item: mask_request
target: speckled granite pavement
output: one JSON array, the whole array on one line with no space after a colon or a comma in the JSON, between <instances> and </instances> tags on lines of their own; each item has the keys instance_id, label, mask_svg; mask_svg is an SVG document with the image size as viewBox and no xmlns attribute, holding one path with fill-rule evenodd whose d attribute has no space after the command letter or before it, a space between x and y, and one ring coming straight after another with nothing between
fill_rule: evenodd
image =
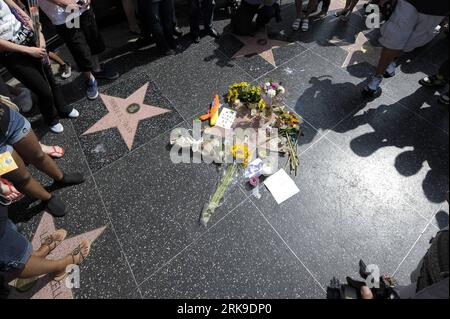
<instances>
[{"instance_id":1,"label":"speckled granite pavement","mask_svg":"<svg viewBox=\"0 0 450 319\"><path fill-rule=\"evenodd\" d=\"M363 17L356 12L346 26L330 15L326 19L313 23L308 33L293 33L290 29L295 7L285 2L282 24L273 24L273 28L284 31L276 38L289 44L273 50L274 66L259 55L230 59L243 45L227 33L218 42L205 37L199 45L192 45L185 39L186 51L175 56L157 59L153 47L130 53L116 39L117 26L104 30L112 57L111 64L115 64L121 72L121 78L111 83L102 83L101 93L125 99L148 82L149 88L145 95L145 104L167 109L168 113L141 120L130 151L116 127L90 134L82 134L108 113L102 100L90 101L79 98L79 78L64 88L82 114L77 121L64 121L66 131L60 136L42 133L44 143L64 144L68 154L57 162L66 170L82 170L88 179L84 185L57 191L68 204L69 212L65 218L55 220L56 227L64 227L72 237L107 226L93 244L92 252L81 268L81 288L71 290L74 298L324 298L326 285L333 276L356 275L359 258L379 266L382 273L395 274L401 283L407 283L409 274L427 249L429 240L439 229L448 225L448 205L445 199L448 188L448 108L437 103L437 93L420 87L417 82L424 74L433 73L448 55L448 40L442 36L410 56L399 68L397 76L383 83L384 95L373 101L365 101L360 94L364 79L373 71L370 54L376 52L377 31L365 30ZM288 91L286 104L305 119L305 135L300 142L300 169L295 181L301 192L281 205L277 204L265 188L259 201L243 188L236 188L226 199L206 229L197 223L201 209L214 189L219 173L214 166L205 164L174 164L170 161L168 145L170 131L177 126L189 127L193 117L206 110L213 94L225 92L228 84L234 81L262 81L266 79L282 80ZM358 50L353 44L363 35L367 40L365 50L359 50L356 65L343 66L348 56ZM43 216L39 213L27 222L23 231L32 239ZM217 19L218 28L225 31L229 20ZM47 297L57 297L53 290ZM50 182L38 174L45 184Z\"/></svg>"}]
</instances>

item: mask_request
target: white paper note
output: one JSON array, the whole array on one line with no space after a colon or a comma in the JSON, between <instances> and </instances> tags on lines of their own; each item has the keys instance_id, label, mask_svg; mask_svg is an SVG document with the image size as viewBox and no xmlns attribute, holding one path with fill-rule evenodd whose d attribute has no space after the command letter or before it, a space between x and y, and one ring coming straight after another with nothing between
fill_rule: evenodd
<instances>
[{"instance_id":1,"label":"white paper note","mask_svg":"<svg viewBox=\"0 0 450 319\"><path fill-rule=\"evenodd\" d=\"M226 129L231 129L232 126L236 118L236 111L224 107L221 112L215 124L215 126L217 126Z\"/></svg>"},{"instance_id":2,"label":"white paper note","mask_svg":"<svg viewBox=\"0 0 450 319\"><path fill-rule=\"evenodd\" d=\"M283 170L285 169L280 169L280 170L265 180L264 183L273 196L277 203L280 204L296 194L300 192L297 186L290 176Z\"/></svg>"}]
</instances>

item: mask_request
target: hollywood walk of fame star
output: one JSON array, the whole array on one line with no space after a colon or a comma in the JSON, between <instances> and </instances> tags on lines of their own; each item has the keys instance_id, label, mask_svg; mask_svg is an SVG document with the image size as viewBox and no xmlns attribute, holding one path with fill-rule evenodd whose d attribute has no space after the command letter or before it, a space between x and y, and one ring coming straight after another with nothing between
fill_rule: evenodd
<instances>
[{"instance_id":1,"label":"hollywood walk of fame star","mask_svg":"<svg viewBox=\"0 0 450 319\"><path fill-rule=\"evenodd\" d=\"M365 62L377 67L379 57L381 52L382 47L377 47L373 46L364 34L361 31L357 36L357 37L354 43L350 43L344 42L337 40L330 40L330 43L342 48L348 52L347 56L342 65L342 68L346 68L346 67Z\"/></svg>"},{"instance_id":2,"label":"hollywood walk of fame star","mask_svg":"<svg viewBox=\"0 0 450 319\"><path fill-rule=\"evenodd\" d=\"M235 35L236 38L244 44L244 45L232 58L247 56L257 54L273 66L276 67L275 59L273 53L273 49L283 47L291 43L282 41L270 39L268 38L266 33L260 32L253 37L247 36L239 36Z\"/></svg>"},{"instance_id":3,"label":"hollywood walk of fame star","mask_svg":"<svg viewBox=\"0 0 450 319\"><path fill-rule=\"evenodd\" d=\"M72 289L68 288L64 280L60 282L54 281L49 275L42 276L33 284L31 289L23 293L15 291L11 294L10 298L31 299L73 299ZM58 245L46 258L50 260L58 260L67 256L77 247L81 241L85 240L94 241L103 233L107 226L104 226L89 232L84 233L65 240ZM56 231L54 223L53 217L47 213L44 213L33 238L32 243L33 249L36 250L41 246L42 241Z\"/></svg>"},{"instance_id":4,"label":"hollywood walk of fame star","mask_svg":"<svg viewBox=\"0 0 450 319\"><path fill-rule=\"evenodd\" d=\"M157 116L172 111L167 109L145 104L144 101L148 89L149 83L147 83L127 98L126 99L102 94L100 96L109 113L106 115L84 133L82 134L84 135L93 133L116 127L119 131L129 150L133 149L132 148L139 122L139 121Z\"/></svg>"}]
</instances>

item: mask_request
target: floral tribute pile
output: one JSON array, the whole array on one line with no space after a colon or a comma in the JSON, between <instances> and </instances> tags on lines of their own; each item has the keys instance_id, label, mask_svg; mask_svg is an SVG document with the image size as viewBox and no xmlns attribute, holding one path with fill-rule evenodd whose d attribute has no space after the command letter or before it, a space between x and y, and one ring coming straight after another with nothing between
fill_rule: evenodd
<instances>
[{"instance_id":1,"label":"floral tribute pile","mask_svg":"<svg viewBox=\"0 0 450 319\"><path fill-rule=\"evenodd\" d=\"M273 161L274 152L277 160L280 155L287 155L286 167L289 166L291 174L297 174L298 166L297 144L302 132L302 126L299 117L293 112L287 111L283 101L286 90L282 84L274 81L267 81L259 86L246 82L233 83L224 97L228 107L221 106L219 96L215 97L207 114L200 116L197 120L207 124L202 126L202 138L196 140L184 137L174 138L170 143L182 147L190 147L194 152L200 152L203 157L212 158L215 163L223 167L223 175L209 202L205 205L201 215L200 223L207 225L216 208L220 206L227 192L233 184L243 181L251 186L256 197L260 197L259 190L260 180L278 171L278 160ZM219 126L221 112L226 111L236 115L230 130ZM259 132L253 136L246 136L239 138L237 131L249 128ZM226 138L227 134L235 137L230 140ZM225 143L221 142L225 137ZM264 133L261 138L261 131ZM206 138L212 136L216 138Z\"/></svg>"}]
</instances>

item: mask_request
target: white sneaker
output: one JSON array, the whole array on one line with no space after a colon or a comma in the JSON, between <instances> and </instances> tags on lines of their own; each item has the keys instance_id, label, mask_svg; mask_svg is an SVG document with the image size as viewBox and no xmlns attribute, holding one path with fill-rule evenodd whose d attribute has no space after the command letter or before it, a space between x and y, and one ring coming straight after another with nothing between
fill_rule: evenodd
<instances>
[{"instance_id":1,"label":"white sneaker","mask_svg":"<svg viewBox=\"0 0 450 319\"><path fill-rule=\"evenodd\" d=\"M67 115L70 118L78 118L80 114L79 113L74 107L71 112Z\"/></svg>"},{"instance_id":2,"label":"white sneaker","mask_svg":"<svg viewBox=\"0 0 450 319\"><path fill-rule=\"evenodd\" d=\"M304 33L305 32L309 30L309 19L303 19L301 26L301 29Z\"/></svg>"},{"instance_id":3,"label":"white sneaker","mask_svg":"<svg viewBox=\"0 0 450 319\"><path fill-rule=\"evenodd\" d=\"M64 128L61 123L58 123L58 124L51 126L50 129L53 133L59 134L63 132L64 130Z\"/></svg>"}]
</instances>

